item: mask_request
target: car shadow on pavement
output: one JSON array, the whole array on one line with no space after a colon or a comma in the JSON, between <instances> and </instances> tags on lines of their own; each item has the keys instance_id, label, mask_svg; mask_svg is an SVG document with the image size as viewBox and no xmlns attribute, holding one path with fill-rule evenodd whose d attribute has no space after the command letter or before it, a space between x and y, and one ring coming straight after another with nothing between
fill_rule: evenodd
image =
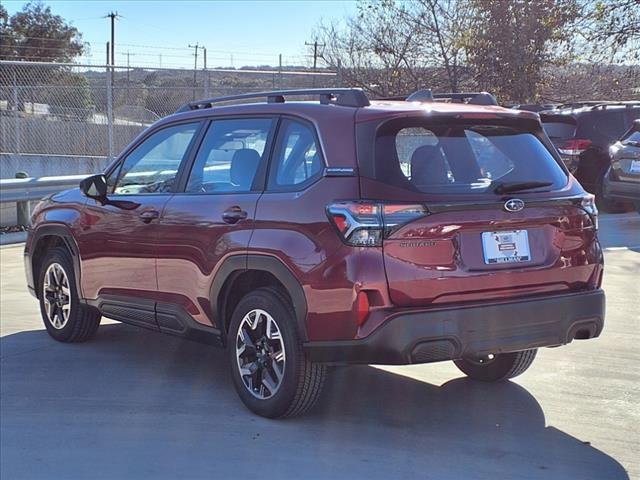
<instances>
[{"instance_id":1,"label":"car shadow on pavement","mask_svg":"<svg viewBox=\"0 0 640 480\"><path fill-rule=\"evenodd\" d=\"M485 384L458 377L439 386L369 366L332 368L318 406L304 417L278 421L259 418L244 409L232 388L224 353L212 347L156 334L120 324L102 325L95 339L85 344L64 345L49 339L44 331L22 332L1 337L1 420L2 478L142 478L240 478L264 467L264 456L268 452L270 466L258 478L397 478L410 477L457 479L483 478L554 479L628 479L625 470L613 457L545 423L544 411L533 396L516 383ZM69 450L74 452L74 462L59 461ZM607 422L603 416L593 422Z\"/></svg>"}]
</instances>

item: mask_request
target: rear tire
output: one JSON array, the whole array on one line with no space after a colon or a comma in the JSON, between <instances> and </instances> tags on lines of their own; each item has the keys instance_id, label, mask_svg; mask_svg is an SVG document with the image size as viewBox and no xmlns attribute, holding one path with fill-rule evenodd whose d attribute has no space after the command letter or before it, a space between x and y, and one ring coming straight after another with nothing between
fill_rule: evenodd
<instances>
[{"instance_id":1,"label":"rear tire","mask_svg":"<svg viewBox=\"0 0 640 480\"><path fill-rule=\"evenodd\" d=\"M38 284L39 292L39 300L42 319L49 335L57 341L71 343L87 341L94 336L100 324L101 316L96 309L80 303L76 285L73 261L67 249L58 246L47 253L41 266Z\"/></svg>"},{"instance_id":2,"label":"rear tire","mask_svg":"<svg viewBox=\"0 0 640 480\"><path fill-rule=\"evenodd\" d=\"M239 303L232 316L228 334L227 349L233 382L237 392L244 404L253 412L266 418L281 418L299 415L311 409L319 398L326 374L326 366L307 360L303 349L294 311L288 299L278 290L266 287L257 289L244 297Z\"/></svg>"},{"instance_id":3,"label":"rear tire","mask_svg":"<svg viewBox=\"0 0 640 480\"><path fill-rule=\"evenodd\" d=\"M472 379L486 382L493 382L506 380L520 375L530 367L537 353L537 349L532 349L518 352L497 354L491 358L485 357L481 359L462 359L454 361L455 365L464 373Z\"/></svg>"}]
</instances>

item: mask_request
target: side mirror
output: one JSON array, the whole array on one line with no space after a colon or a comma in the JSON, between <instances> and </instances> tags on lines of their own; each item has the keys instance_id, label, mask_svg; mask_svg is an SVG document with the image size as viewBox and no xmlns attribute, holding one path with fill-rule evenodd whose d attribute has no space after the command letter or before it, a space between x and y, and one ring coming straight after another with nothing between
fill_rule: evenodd
<instances>
[{"instance_id":1,"label":"side mirror","mask_svg":"<svg viewBox=\"0 0 640 480\"><path fill-rule=\"evenodd\" d=\"M86 178L81 181L79 186L82 193L86 196L97 200L102 201L106 200L107 194L107 184L106 177L102 174L98 174Z\"/></svg>"}]
</instances>

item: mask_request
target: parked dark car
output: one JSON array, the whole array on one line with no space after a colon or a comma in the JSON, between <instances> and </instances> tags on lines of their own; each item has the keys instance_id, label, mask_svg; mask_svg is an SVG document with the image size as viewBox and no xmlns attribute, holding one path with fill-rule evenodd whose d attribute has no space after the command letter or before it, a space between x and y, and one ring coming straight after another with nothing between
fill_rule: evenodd
<instances>
[{"instance_id":1,"label":"parked dark car","mask_svg":"<svg viewBox=\"0 0 640 480\"><path fill-rule=\"evenodd\" d=\"M634 120L640 118L640 102L604 102L591 105L586 102L580 102L577 108L572 104L539 114L546 132L558 150L565 164L586 190L596 195L597 205L604 210L614 212L623 210L624 206L620 202L608 200L603 196L603 185L605 174L610 166L609 148L631 125Z\"/></svg>"},{"instance_id":2,"label":"parked dark car","mask_svg":"<svg viewBox=\"0 0 640 480\"><path fill-rule=\"evenodd\" d=\"M39 299L44 324L51 337L62 342L86 341L96 333L101 315L156 331L226 346L236 392L249 409L268 418L304 413L318 399L329 364L408 364L452 360L469 377L484 381L500 381L520 375L531 365L538 348L598 337L604 323L603 256L597 237L597 212L593 199L568 172L534 113L500 108L489 94L447 94L447 102L436 101L429 91L420 91L403 101L372 101L359 89L324 89L252 94L193 102L144 131L102 175L88 177L79 188L45 198L35 210L24 253L29 290ZM257 99L267 102L227 106L224 102ZM316 101L290 102L292 96L310 95Z\"/></svg>"},{"instance_id":3,"label":"parked dark car","mask_svg":"<svg viewBox=\"0 0 640 480\"><path fill-rule=\"evenodd\" d=\"M611 165L605 178L604 185L604 194L606 198L615 201L632 201L637 211L640 213L640 120L635 120L632 126L610 149L611 161Z\"/></svg>"}]
</instances>

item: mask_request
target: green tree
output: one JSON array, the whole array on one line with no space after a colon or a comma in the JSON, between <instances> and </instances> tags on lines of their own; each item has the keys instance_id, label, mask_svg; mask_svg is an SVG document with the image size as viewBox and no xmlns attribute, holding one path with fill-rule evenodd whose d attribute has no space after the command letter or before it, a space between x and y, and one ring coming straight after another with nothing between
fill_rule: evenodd
<instances>
[{"instance_id":1,"label":"green tree","mask_svg":"<svg viewBox=\"0 0 640 480\"><path fill-rule=\"evenodd\" d=\"M0 6L0 24L2 28L0 32L0 60L15 60L61 62L69 62L84 52L84 46L82 36L78 30L69 24L60 16L52 13L51 8L38 1L27 3L22 10L9 17L6 10Z\"/></svg>"},{"instance_id":2,"label":"green tree","mask_svg":"<svg viewBox=\"0 0 640 480\"><path fill-rule=\"evenodd\" d=\"M489 90L500 97L501 101L509 101L524 102L537 100L543 83L543 69L553 65L560 65L568 59L564 54L563 43L571 37L571 30L580 12L579 6L575 0L471 0L473 21L469 30L466 45L468 63L475 73L475 78L479 88Z\"/></svg>"}]
</instances>

